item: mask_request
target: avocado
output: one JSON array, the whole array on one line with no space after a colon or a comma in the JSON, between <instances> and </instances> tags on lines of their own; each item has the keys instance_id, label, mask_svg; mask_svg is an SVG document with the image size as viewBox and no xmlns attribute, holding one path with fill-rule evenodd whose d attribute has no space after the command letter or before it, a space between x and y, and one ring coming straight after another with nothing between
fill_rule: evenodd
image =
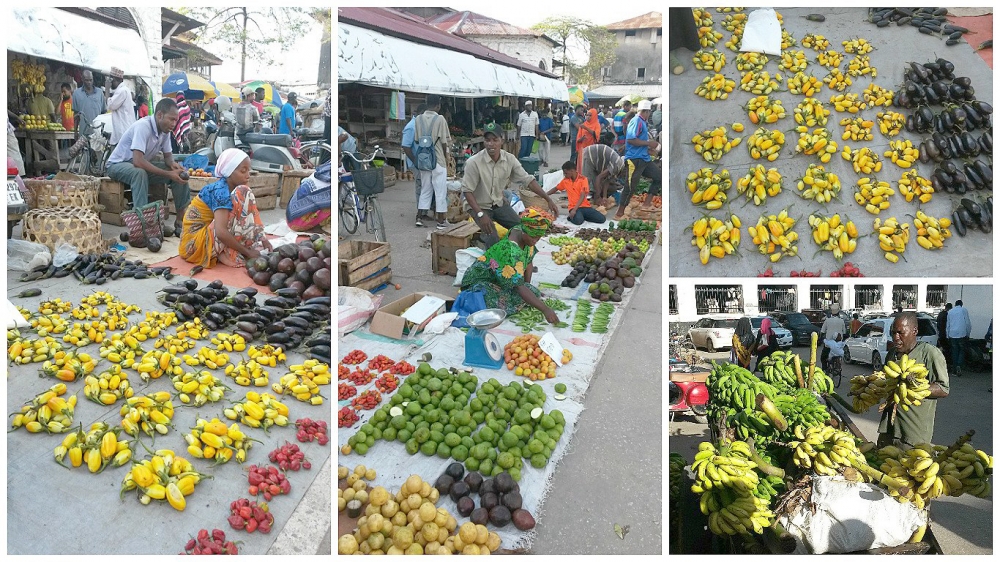
<instances>
[{"instance_id":1,"label":"avocado","mask_svg":"<svg viewBox=\"0 0 1000 562\"><path fill-rule=\"evenodd\" d=\"M481 507L473 510L470 515L470 520L473 524L480 525L486 525L489 520L489 513L487 509Z\"/></svg>"},{"instance_id":2,"label":"avocado","mask_svg":"<svg viewBox=\"0 0 1000 562\"><path fill-rule=\"evenodd\" d=\"M456 481L460 480L464 476L465 470L463 464L458 462L454 462L449 465L446 470L445 473L450 476Z\"/></svg>"},{"instance_id":3,"label":"avocado","mask_svg":"<svg viewBox=\"0 0 1000 562\"><path fill-rule=\"evenodd\" d=\"M509 509L501 505L498 505L489 510L489 521L496 527L501 528L507 526L511 521L511 513Z\"/></svg>"}]
</instances>

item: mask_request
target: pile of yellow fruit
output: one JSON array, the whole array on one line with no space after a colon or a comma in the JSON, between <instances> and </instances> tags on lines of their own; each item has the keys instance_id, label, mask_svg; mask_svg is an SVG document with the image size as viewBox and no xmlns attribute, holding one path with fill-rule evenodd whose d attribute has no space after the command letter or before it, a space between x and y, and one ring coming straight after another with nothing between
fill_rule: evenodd
<instances>
[{"instance_id":1,"label":"pile of yellow fruit","mask_svg":"<svg viewBox=\"0 0 1000 562\"><path fill-rule=\"evenodd\" d=\"M772 263L778 262L784 256L792 257L797 255L798 249L796 243L799 235L793 230L796 220L788 215L787 209L783 209L778 215L761 216L755 226L748 227L748 231L759 251L763 255L768 255Z\"/></svg>"},{"instance_id":2,"label":"pile of yellow fruit","mask_svg":"<svg viewBox=\"0 0 1000 562\"><path fill-rule=\"evenodd\" d=\"M843 92L848 86L852 85L851 77L844 75L836 66L822 81L832 90Z\"/></svg>"},{"instance_id":3,"label":"pile of yellow fruit","mask_svg":"<svg viewBox=\"0 0 1000 562\"><path fill-rule=\"evenodd\" d=\"M734 147L740 144L742 139L739 136L731 140L728 137L728 131L726 126L722 125L712 130L706 130L695 134L692 138L692 142L695 146L695 151L703 157L705 161L710 163L717 162L722 156L730 151Z\"/></svg>"},{"instance_id":4,"label":"pile of yellow fruit","mask_svg":"<svg viewBox=\"0 0 1000 562\"><path fill-rule=\"evenodd\" d=\"M696 69L702 70L720 72L726 61L725 54L716 49L709 51L702 49L694 53L693 61Z\"/></svg>"},{"instance_id":5,"label":"pile of yellow fruit","mask_svg":"<svg viewBox=\"0 0 1000 562\"><path fill-rule=\"evenodd\" d=\"M802 38L802 47L813 49L817 51L824 51L828 49L830 45L829 40L824 36L820 34L815 34L809 33Z\"/></svg>"},{"instance_id":6,"label":"pile of yellow fruit","mask_svg":"<svg viewBox=\"0 0 1000 562\"><path fill-rule=\"evenodd\" d=\"M859 96L855 93L850 93L846 94L840 94L832 96L830 101L833 105L835 110L839 112L846 112L855 114L866 107L865 106L864 102L859 101Z\"/></svg>"},{"instance_id":7,"label":"pile of yellow fruit","mask_svg":"<svg viewBox=\"0 0 1000 562\"><path fill-rule=\"evenodd\" d=\"M814 76L805 74L802 72L798 72L790 78L787 82L789 93L811 97L822 88L822 82Z\"/></svg>"},{"instance_id":8,"label":"pile of yellow fruit","mask_svg":"<svg viewBox=\"0 0 1000 562\"><path fill-rule=\"evenodd\" d=\"M124 476L120 493L138 489L140 503L147 506L152 500L167 501L175 510L182 511L186 508L186 497L194 493L195 487L206 475L197 472L187 459L176 456L171 449L159 449L151 458L133 464L131 471Z\"/></svg>"},{"instance_id":9,"label":"pile of yellow fruit","mask_svg":"<svg viewBox=\"0 0 1000 562\"><path fill-rule=\"evenodd\" d=\"M154 436L154 432L163 435L167 434L172 424L174 409L169 391L160 391L149 395L128 397L119 412L122 418L121 426L128 435L138 437L140 431L150 436Z\"/></svg>"},{"instance_id":10,"label":"pile of yellow fruit","mask_svg":"<svg viewBox=\"0 0 1000 562\"><path fill-rule=\"evenodd\" d=\"M84 393L85 397L97 403L105 405L111 405L123 398L131 398L134 394L134 390L128 379L128 374L120 365L114 364L97 376L87 376L85 380Z\"/></svg>"},{"instance_id":11,"label":"pile of yellow fruit","mask_svg":"<svg viewBox=\"0 0 1000 562\"><path fill-rule=\"evenodd\" d=\"M917 170L910 170L903 173L899 183L899 190L907 202L912 202L915 197L921 203L930 203L934 189L930 180L923 177L918 174Z\"/></svg>"},{"instance_id":12,"label":"pile of yellow fruit","mask_svg":"<svg viewBox=\"0 0 1000 562\"><path fill-rule=\"evenodd\" d=\"M780 74L775 74L774 80L768 71L762 71L758 72L752 71L742 73L740 84L740 89L758 95L763 95L770 94L779 89Z\"/></svg>"},{"instance_id":13,"label":"pile of yellow fruit","mask_svg":"<svg viewBox=\"0 0 1000 562\"><path fill-rule=\"evenodd\" d=\"M228 426L216 417L209 421L201 418L196 418L196 425L184 438L187 444L187 451L192 457L200 459L213 460L218 464L225 463L234 458L241 464L245 461L253 440L248 437L239 428L238 424L234 423Z\"/></svg>"},{"instance_id":14,"label":"pile of yellow fruit","mask_svg":"<svg viewBox=\"0 0 1000 562\"><path fill-rule=\"evenodd\" d=\"M828 203L839 194L841 188L841 184L838 176L832 172L827 172L822 165L810 164L804 175L797 183L797 187L802 197L808 200L815 200L820 203Z\"/></svg>"},{"instance_id":15,"label":"pile of yellow fruit","mask_svg":"<svg viewBox=\"0 0 1000 562\"><path fill-rule=\"evenodd\" d=\"M718 73L709 77L705 77L696 89L695 94L711 101L727 99L730 92L732 92L736 85L735 81L727 78L722 74Z\"/></svg>"},{"instance_id":16,"label":"pile of yellow fruit","mask_svg":"<svg viewBox=\"0 0 1000 562\"><path fill-rule=\"evenodd\" d=\"M735 215L731 215L730 219L725 221L706 216L695 221L692 226L692 245L698 247L701 264L706 265L711 257L719 259L736 252L740 243L740 234L741 220Z\"/></svg>"},{"instance_id":17,"label":"pile of yellow fruit","mask_svg":"<svg viewBox=\"0 0 1000 562\"><path fill-rule=\"evenodd\" d=\"M875 122L860 117L852 118L846 117L840 120L840 125L844 126L845 130L841 138L845 141L869 141L873 140L872 129Z\"/></svg>"},{"instance_id":18,"label":"pile of yellow fruit","mask_svg":"<svg viewBox=\"0 0 1000 562\"><path fill-rule=\"evenodd\" d=\"M757 124L765 123L770 124L777 122L777 120L786 116L785 110L780 100L771 98L771 96L762 95L752 98L747 105L747 109L751 123Z\"/></svg>"},{"instance_id":19,"label":"pile of yellow fruit","mask_svg":"<svg viewBox=\"0 0 1000 562\"><path fill-rule=\"evenodd\" d=\"M713 21L712 16L710 12L702 8L694 8L692 11L694 17L695 25L699 27L709 26L713 25Z\"/></svg>"},{"instance_id":20,"label":"pile of yellow fruit","mask_svg":"<svg viewBox=\"0 0 1000 562\"><path fill-rule=\"evenodd\" d=\"M897 135L904 129L906 118L903 114L892 111L887 112L878 112L876 116L878 121L880 132L885 136L892 137Z\"/></svg>"},{"instance_id":21,"label":"pile of yellow fruit","mask_svg":"<svg viewBox=\"0 0 1000 562\"><path fill-rule=\"evenodd\" d=\"M952 221L947 217L937 218L929 216L918 209L914 221L914 225L917 230L917 240L919 245L924 248L930 250L943 248L944 240L951 237L951 233L949 229Z\"/></svg>"},{"instance_id":22,"label":"pile of yellow fruit","mask_svg":"<svg viewBox=\"0 0 1000 562\"><path fill-rule=\"evenodd\" d=\"M848 75L856 77L867 74L868 74L873 78L877 76L877 68L870 66L870 57L866 55L857 55L848 63Z\"/></svg>"},{"instance_id":23,"label":"pile of yellow fruit","mask_svg":"<svg viewBox=\"0 0 1000 562\"><path fill-rule=\"evenodd\" d=\"M691 202L696 205L705 205L708 209L713 210L720 208L727 199L726 191L730 189L732 182L728 170L723 169L718 173L713 173L712 169L707 167L691 173L687 176L686 185L692 195Z\"/></svg>"},{"instance_id":24,"label":"pile of yellow fruit","mask_svg":"<svg viewBox=\"0 0 1000 562\"><path fill-rule=\"evenodd\" d=\"M750 52L744 52L738 54L735 59L736 66L739 71L759 71L763 69L768 61L768 57L764 53Z\"/></svg>"},{"instance_id":25,"label":"pile of yellow fruit","mask_svg":"<svg viewBox=\"0 0 1000 562\"><path fill-rule=\"evenodd\" d=\"M802 72L807 68L808 64L804 51L798 50L788 50L783 52L782 51L781 59L779 66L783 69L792 73Z\"/></svg>"},{"instance_id":26,"label":"pile of yellow fruit","mask_svg":"<svg viewBox=\"0 0 1000 562\"><path fill-rule=\"evenodd\" d=\"M838 68L843 61L844 55L837 51L829 50L827 51L818 53L816 59L819 64L830 69Z\"/></svg>"},{"instance_id":27,"label":"pile of yellow fruit","mask_svg":"<svg viewBox=\"0 0 1000 562\"><path fill-rule=\"evenodd\" d=\"M78 377L88 375L92 373L98 362L85 353L82 353L78 355L72 352L67 353L62 351L56 352L52 361L45 361L42 365L40 371L40 375L53 377L64 382L74 382Z\"/></svg>"},{"instance_id":28,"label":"pile of yellow fruit","mask_svg":"<svg viewBox=\"0 0 1000 562\"><path fill-rule=\"evenodd\" d=\"M846 53L863 55L871 52L873 48L869 42L863 38L858 38L842 42Z\"/></svg>"},{"instance_id":29,"label":"pile of yellow fruit","mask_svg":"<svg viewBox=\"0 0 1000 562\"><path fill-rule=\"evenodd\" d=\"M768 197L775 197L782 191L782 177L776 168L772 168L765 170L764 164L758 164L749 169L748 173L737 182L737 188L738 192L744 195L756 205L760 205L764 203Z\"/></svg>"},{"instance_id":30,"label":"pile of yellow fruit","mask_svg":"<svg viewBox=\"0 0 1000 562\"><path fill-rule=\"evenodd\" d=\"M912 141L908 140L898 140L890 141L888 150L884 152L883 156L889 157L892 162L901 168L907 169L912 167L916 163L919 158L919 149L913 145Z\"/></svg>"},{"instance_id":31,"label":"pile of yellow fruit","mask_svg":"<svg viewBox=\"0 0 1000 562\"><path fill-rule=\"evenodd\" d=\"M325 399L320 393L319 386L331 384L329 366L314 359L309 359L303 363L289 366L289 372L282 376L278 382L272 384L272 390L278 394L290 394L300 401L309 403L313 405L321 405Z\"/></svg>"},{"instance_id":32,"label":"pile of yellow fruit","mask_svg":"<svg viewBox=\"0 0 1000 562\"><path fill-rule=\"evenodd\" d=\"M793 112L795 121L798 125L804 125L809 127L822 126L826 125L830 114L830 110L825 108L817 98L808 97L800 102Z\"/></svg>"},{"instance_id":33,"label":"pile of yellow fruit","mask_svg":"<svg viewBox=\"0 0 1000 562\"><path fill-rule=\"evenodd\" d=\"M874 152L868 146L853 150L845 144L841 153L843 158L848 161L852 162L854 171L859 174L869 174L881 172L882 167L882 163Z\"/></svg>"},{"instance_id":34,"label":"pile of yellow fruit","mask_svg":"<svg viewBox=\"0 0 1000 562\"><path fill-rule=\"evenodd\" d=\"M884 107L890 107L893 101L894 95L893 91L882 87L872 83L863 91L864 101L871 107L883 106Z\"/></svg>"},{"instance_id":35,"label":"pile of yellow fruit","mask_svg":"<svg viewBox=\"0 0 1000 562\"><path fill-rule=\"evenodd\" d=\"M853 253L857 245L858 232L855 224L850 221L843 222L839 214L835 214L829 218L818 215L810 215L808 221L812 229L813 241L824 251L830 251L838 261L843 259L844 255Z\"/></svg>"},{"instance_id":36,"label":"pile of yellow fruit","mask_svg":"<svg viewBox=\"0 0 1000 562\"><path fill-rule=\"evenodd\" d=\"M777 129L769 130L765 128L760 128L750 136L747 143L748 151L751 157L755 159L765 158L772 162L777 159L783 146L785 139L784 133Z\"/></svg>"},{"instance_id":37,"label":"pile of yellow fruit","mask_svg":"<svg viewBox=\"0 0 1000 562\"><path fill-rule=\"evenodd\" d=\"M284 427L288 424L289 408L268 393L259 394L251 390L247 394L244 402L235 404L232 408L224 408L224 414L227 419L238 421L251 428L263 428L267 430L272 426Z\"/></svg>"},{"instance_id":38,"label":"pile of yellow fruit","mask_svg":"<svg viewBox=\"0 0 1000 562\"><path fill-rule=\"evenodd\" d=\"M95 422L85 434L81 427L66 436L60 445L54 449L54 460L66 467L64 460L68 455L72 469L86 464L90 473L99 473L109 466L114 468L122 466L131 460L133 454L128 441L118 439L119 428L110 426L103 422Z\"/></svg>"},{"instance_id":39,"label":"pile of yellow fruit","mask_svg":"<svg viewBox=\"0 0 1000 562\"><path fill-rule=\"evenodd\" d=\"M698 28L699 42L702 48L706 48L713 47L723 36L721 32L715 30L710 26L702 26Z\"/></svg>"},{"instance_id":40,"label":"pile of yellow fruit","mask_svg":"<svg viewBox=\"0 0 1000 562\"><path fill-rule=\"evenodd\" d=\"M828 163L832 157L837 151L838 147L837 143L830 137L832 136L828 129L821 127L817 128L810 132L806 126L800 126L795 129L799 132L799 139L796 147L796 151L807 155L819 155L822 163Z\"/></svg>"},{"instance_id":41,"label":"pile of yellow fruit","mask_svg":"<svg viewBox=\"0 0 1000 562\"><path fill-rule=\"evenodd\" d=\"M904 252L909 239L909 223L899 223L895 217L891 217L882 223L879 218L874 219L873 228L878 234L880 249L885 252L884 257L892 263L897 263Z\"/></svg>"},{"instance_id":42,"label":"pile of yellow fruit","mask_svg":"<svg viewBox=\"0 0 1000 562\"><path fill-rule=\"evenodd\" d=\"M60 382L35 396L32 400L24 404L18 413L13 416L11 427L13 431L23 427L30 433L38 433L44 430L48 433L64 433L70 430L73 420L77 398L75 394L68 399L61 398L67 391L66 384Z\"/></svg>"},{"instance_id":43,"label":"pile of yellow fruit","mask_svg":"<svg viewBox=\"0 0 1000 562\"><path fill-rule=\"evenodd\" d=\"M222 383L220 379L205 370L194 372L185 372L172 378L173 387L178 393L178 399L184 404L199 407L211 402L213 403L221 401L228 387Z\"/></svg>"},{"instance_id":44,"label":"pile of yellow fruit","mask_svg":"<svg viewBox=\"0 0 1000 562\"><path fill-rule=\"evenodd\" d=\"M887 210L890 206L890 202L889 197L895 194L888 182L880 181L872 177L862 177L857 181L858 188L854 196L857 203L866 209L869 213L877 215L883 210Z\"/></svg>"}]
</instances>

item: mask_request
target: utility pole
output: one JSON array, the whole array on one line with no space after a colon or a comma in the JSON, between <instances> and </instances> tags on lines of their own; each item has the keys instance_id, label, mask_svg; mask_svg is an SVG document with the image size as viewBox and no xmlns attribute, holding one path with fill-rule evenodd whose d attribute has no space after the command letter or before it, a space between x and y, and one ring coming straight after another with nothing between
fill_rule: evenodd
<instances>
[{"instance_id":1,"label":"utility pole","mask_svg":"<svg viewBox=\"0 0 1000 562\"><path fill-rule=\"evenodd\" d=\"M242 9L243 17L243 24L241 46L242 49L241 54L241 82L245 81L245 71L246 53L247 31L248 13L247 8L243 7Z\"/></svg>"}]
</instances>

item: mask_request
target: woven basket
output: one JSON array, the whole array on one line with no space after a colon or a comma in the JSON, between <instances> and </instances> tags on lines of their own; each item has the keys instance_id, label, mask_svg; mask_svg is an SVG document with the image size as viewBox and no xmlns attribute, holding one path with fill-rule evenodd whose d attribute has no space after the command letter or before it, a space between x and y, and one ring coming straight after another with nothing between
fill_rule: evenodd
<instances>
[{"instance_id":1,"label":"woven basket","mask_svg":"<svg viewBox=\"0 0 1000 562\"><path fill-rule=\"evenodd\" d=\"M25 185L31 195L29 197L33 201L27 201L30 207L39 209L65 207L78 207L99 213L102 208L98 203L98 195L100 187L100 178L86 176L82 176L80 180L25 180Z\"/></svg>"},{"instance_id":2,"label":"woven basket","mask_svg":"<svg viewBox=\"0 0 1000 562\"><path fill-rule=\"evenodd\" d=\"M109 246L109 242L102 239L101 221L97 212L77 207L55 207L43 209L33 209L23 216L23 239L46 245L52 253L61 242L72 245L82 254L103 253Z\"/></svg>"}]
</instances>

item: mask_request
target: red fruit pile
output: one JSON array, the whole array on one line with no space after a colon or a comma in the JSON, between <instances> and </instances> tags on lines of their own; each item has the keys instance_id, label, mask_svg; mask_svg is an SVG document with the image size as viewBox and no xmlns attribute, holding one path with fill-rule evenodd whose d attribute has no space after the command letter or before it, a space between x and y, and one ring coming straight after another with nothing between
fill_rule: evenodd
<instances>
[{"instance_id":1,"label":"red fruit pile","mask_svg":"<svg viewBox=\"0 0 1000 562\"><path fill-rule=\"evenodd\" d=\"M382 376L375 380L375 384L376 388L383 393L387 394L393 392L397 389L399 382L399 378L390 373L383 373Z\"/></svg>"},{"instance_id":2,"label":"red fruit pile","mask_svg":"<svg viewBox=\"0 0 1000 562\"><path fill-rule=\"evenodd\" d=\"M320 446L324 446L328 443L327 424L324 420L316 421L306 418L296 420L295 424L297 429L297 440L304 443L316 440ZM349 408L349 412L353 413Z\"/></svg>"},{"instance_id":3,"label":"red fruit pile","mask_svg":"<svg viewBox=\"0 0 1000 562\"><path fill-rule=\"evenodd\" d=\"M381 401L381 394L376 390L366 390L352 400L352 407L356 410L370 410L375 408Z\"/></svg>"},{"instance_id":4,"label":"red fruit pile","mask_svg":"<svg viewBox=\"0 0 1000 562\"><path fill-rule=\"evenodd\" d=\"M405 376L413 373L416 369L414 366L405 361L400 361L394 365L390 371L391 373Z\"/></svg>"},{"instance_id":5,"label":"red fruit pile","mask_svg":"<svg viewBox=\"0 0 1000 562\"><path fill-rule=\"evenodd\" d=\"M348 380L358 386L363 386L371 382L375 378L376 374L366 369L357 369L348 375Z\"/></svg>"},{"instance_id":6,"label":"red fruit pile","mask_svg":"<svg viewBox=\"0 0 1000 562\"><path fill-rule=\"evenodd\" d=\"M864 277L859 268L854 265L850 262L845 262L843 266L839 269L830 274L831 277Z\"/></svg>"},{"instance_id":7,"label":"red fruit pile","mask_svg":"<svg viewBox=\"0 0 1000 562\"><path fill-rule=\"evenodd\" d=\"M376 373L390 370L396 363L385 355L377 355L369 361L368 368Z\"/></svg>"},{"instance_id":8,"label":"red fruit pile","mask_svg":"<svg viewBox=\"0 0 1000 562\"><path fill-rule=\"evenodd\" d=\"M350 384L342 383L338 383L338 390L339 400L346 400L351 398L357 394L357 388Z\"/></svg>"},{"instance_id":9,"label":"red fruit pile","mask_svg":"<svg viewBox=\"0 0 1000 562\"><path fill-rule=\"evenodd\" d=\"M270 452L269 457L270 461L277 464L282 471L299 471L300 469L311 470L311 464L305 458L304 454L297 445L286 442L284 445Z\"/></svg>"},{"instance_id":10,"label":"red fruit pile","mask_svg":"<svg viewBox=\"0 0 1000 562\"><path fill-rule=\"evenodd\" d=\"M192 539L187 542L184 548L184 552L179 554L190 555L238 555L238 549L234 541L226 541L225 533L219 529L213 529L210 535L208 530L202 529L198 532L197 539Z\"/></svg>"},{"instance_id":11,"label":"red fruit pile","mask_svg":"<svg viewBox=\"0 0 1000 562\"><path fill-rule=\"evenodd\" d=\"M776 275L771 266L767 266L769 267L763 272L758 274L757 277L760 278L766 278L775 277Z\"/></svg>"},{"instance_id":12,"label":"red fruit pile","mask_svg":"<svg viewBox=\"0 0 1000 562\"><path fill-rule=\"evenodd\" d=\"M254 465L250 467L248 475L248 481L250 485L248 491L251 496L263 495L266 501L270 501L274 496L290 493L291 485L285 476L275 466L262 466Z\"/></svg>"},{"instance_id":13,"label":"red fruit pile","mask_svg":"<svg viewBox=\"0 0 1000 562\"><path fill-rule=\"evenodd\" d=\"M363 362L367 359L367 354L360 350L352 350L342 359L342 363L349 365L355 365L359 364Z\"/></svg>"},{"instance_id":14,"label":"red fruit pile","mask_svg":"<svg viewBox=\"0 0 1000 562\"><path fill-rule=\"evenodd\" d=\"M338 380L347 380L352 370L341 363L338 363Z\"/></svg>"},{"instance_id":15,"label":"red fruit pile","mask_svg":"<svg viewBox=\"0 0 1000 562\"><path fill-rule=\"evenodd\" d=\"M819 277L822 275L822 271L812 272L802 269L804 270L798 271L792 270L789 277Z\"/></svg>"},{"instance_id":16,"label":"red fruit pile","mask_svg":"<svg viewBox=\"0 0 1000 562\"><path fill-rule=\"evenodd\" d=\"M344 406L338 413L338 428L349 428L359 421L360 417L350 406Z\"/></svg>"},{"instance_id":17,"label":"red fruit pile","mask_svg":"<svg viewBox=\"0 0 1000 562\"><path fill-rule=\"evenodd\" d=\"M238 530L245 530L250 533L258 530L266 534L270 532L274 519L273 515L269 513L267 504L259 504L255 501L251 501L245 498L241 498L231 503L231 514L227 519L232 528Z\"/></svg>"}]
</instances>

